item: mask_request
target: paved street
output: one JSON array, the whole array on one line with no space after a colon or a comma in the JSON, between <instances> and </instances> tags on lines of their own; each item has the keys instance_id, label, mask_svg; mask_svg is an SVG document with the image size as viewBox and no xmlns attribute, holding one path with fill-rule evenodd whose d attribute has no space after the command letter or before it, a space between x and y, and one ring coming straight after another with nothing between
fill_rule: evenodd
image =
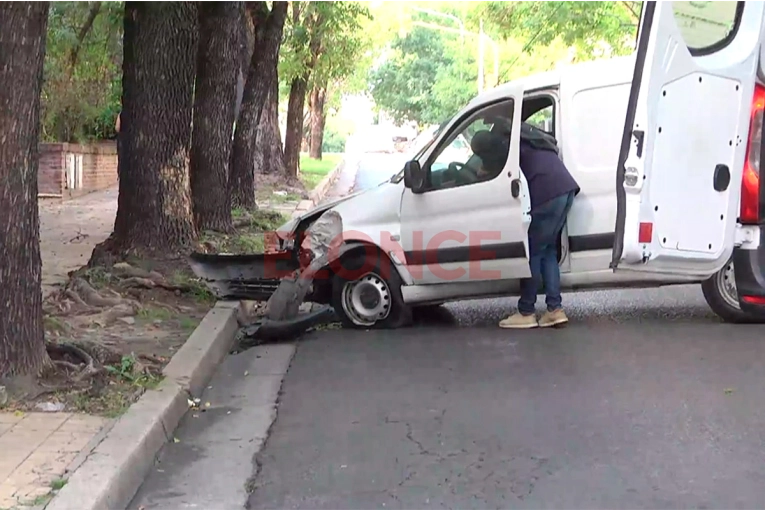
<instances>
[{"instance_id":1,"label":"paved street","mask_svg":"<svg viewBox=\"0 0 765 510\"><path fill-rule=\"evenodd\" d=\"M449 304L422 318L415 327L395 332L328 330L311 333L295 346L279 345L247 351L227 358L202 401L211 405L186 419L130 508L298 508L355 509L378 508L761 508L765 499L765 409L761 404L765 388L765 326L722 325L709 310L697 285L661 289L593 292L563 295L572 323L565 329L515 332L497 329L496 323L515 303L510 298ZM249 432L262 417L256 411L264 395L280 391L271 374L290 364L281 389L277 418L260 455L252 456L261 439ZM356 187L383 180L381 162L360 163Z\"/></svg>"}]
</instances>

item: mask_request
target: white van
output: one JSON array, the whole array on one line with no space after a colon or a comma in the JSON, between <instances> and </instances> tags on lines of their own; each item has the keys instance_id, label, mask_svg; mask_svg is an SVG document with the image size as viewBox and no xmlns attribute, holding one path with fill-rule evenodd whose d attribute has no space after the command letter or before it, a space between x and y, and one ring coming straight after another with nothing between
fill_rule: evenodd
<instances>
[{"instance_id":1,"label":"white van","mask_svg":"<svg viewBox=\"0 0 765 510\"><path fill-rule=\"evenodd\" d=\"M759 238L765 215L765 180L759 179L763 109L765 104L761 61L765 6L762 2L721 2L718 29L698 33L678 15L680 4L706 4L695 2L646 2L635 56L580 64L511 82L479 95L440 130L439 134L387 183L322 206L290 221L279 230L283 249L296 251L294 238L329 208L342 216L344 252L339 264L331 266L333 277L315 281L313 300L331 303L346 327L402 327L410 321L412 308L463 299L519 294L519 280L530 276L527 240L530 203L524 178L518 165L521 121L543 128L550 125L563 161L581 187L559 244L562 291L701 283L709 306L724 320L738 323L765 319L765 248ZM509 156L503 172L491 180L479 182L466 177L476 156L462 146L477 129L491 129L504 122L511 124ZM342 268L367 268L351 277Z\"/></svg>"}]
</instances>

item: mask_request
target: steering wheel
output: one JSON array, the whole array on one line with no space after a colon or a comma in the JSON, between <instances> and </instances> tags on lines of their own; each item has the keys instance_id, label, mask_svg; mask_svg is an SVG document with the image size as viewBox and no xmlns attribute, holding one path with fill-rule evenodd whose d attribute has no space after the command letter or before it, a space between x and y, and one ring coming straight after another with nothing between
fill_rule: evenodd
<instances>
[{"instance_id":1,"label":"steering wheel","mask_svg":"<svg viewBox=\"0 0 765 510\"><path fill-rule=\"evenodd\" d=\"M466 164L458 162L453 162L449 164L447 171L454 177L455 182L460 185L471 184L478 180L478 176L473 168Z\"/></svg>"}]
</instances>

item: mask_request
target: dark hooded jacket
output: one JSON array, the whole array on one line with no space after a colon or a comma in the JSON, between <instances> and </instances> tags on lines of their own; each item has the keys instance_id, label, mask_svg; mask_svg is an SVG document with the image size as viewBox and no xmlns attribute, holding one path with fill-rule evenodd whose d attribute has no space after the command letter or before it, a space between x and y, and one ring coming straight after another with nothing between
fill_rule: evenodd
<instances>
[{"instance_id":1,"label":"dark hooded jacket","mask_svg":"<svg viewBox=\"0 0 765 510\"><path fill-rule=\"evenodd\" d=\"M545 132L526 123L522 123L520 150L520 167L528 183L532 210L538 206L550 200L573 191L578 195L580 188L558 155L557 141L550 135Z\"/></svg>"}]
</instances>

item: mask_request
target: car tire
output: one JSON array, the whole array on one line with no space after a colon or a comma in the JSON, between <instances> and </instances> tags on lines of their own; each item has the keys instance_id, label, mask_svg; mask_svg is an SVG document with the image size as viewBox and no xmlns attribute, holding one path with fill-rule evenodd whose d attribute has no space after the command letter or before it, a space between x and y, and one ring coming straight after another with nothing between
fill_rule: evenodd
<instances>
[{"instance_id":1,"label":"car tire","mask_svg":"<svg viewBox=\"0 0 765 510\"><path fill-rule=\"evenodd\" d=\"M738 294L736 289L734 269L732 259L725 267L701 284L704 297L712 311L726 322L733 323L761 323L765 322L765 316L759 316L750 314L741 310L738 300Z\"/></svg>"},{"instance_id":2,"label":"car tire","mask_svg":"<svg viewBox=\"0 0 765 510\"><path fill-rule=\"evenodd\" d=\"M400 276L389 260L382 260L385 255L379 252L372 254L352 254L340 260L343 270L334 269L332 288L332 305L344 328L355 329L395 329L412 325L412 309L404 303L401 291L403 283ZM353 279L347 279L348 274L353 274Z\"/></svg>"}]
</instances>

